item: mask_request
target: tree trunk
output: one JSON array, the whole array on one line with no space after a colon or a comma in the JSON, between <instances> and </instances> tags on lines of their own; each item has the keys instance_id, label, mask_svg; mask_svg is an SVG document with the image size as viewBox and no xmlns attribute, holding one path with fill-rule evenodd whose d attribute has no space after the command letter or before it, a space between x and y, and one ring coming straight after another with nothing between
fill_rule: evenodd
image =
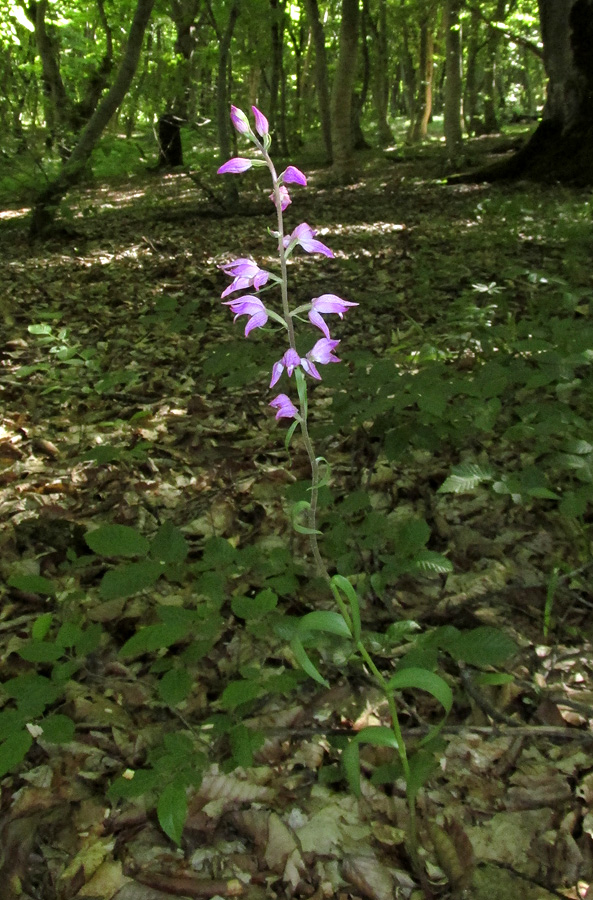
<instances>
[{"instance_id":1,"label":"tree trunk","mask_svg":"<svg viewBox=\"0 0 593 900\"><path fill-rule=\"evenodd\" d=\"M477 134L480 129L480 125L477 114L478 96L478 68L479 34L480 12L476 7L472 7L469 26L469 37L467 43L467 60L465 78L465 91L463 101L463 111L466 131L471 135Z\"/></svg>"},{"instance_id":2,"label":"tree trunk","mask_svg":"<svg viewBox=\"0 0 593 900\"><path fill-rule=\"evenodd\" d=\"M462 52L461 29L459 15L462 0L447 0L444 12L444 22L446 41L446 73L444 103L444 129L448 160L453 163L456 161L462 144L461 114L462 88Z\"/></svg>"},{"instance_id":3,"label":"tree trunk","mask_svg":"<svg viewBox=\"0 0 593 900\"><path fill-rule=\"evenodd\" d=\"M434 43L431 17L427 14L421 23L420 42L420 52L419 73L421 78L417 103L417 113L411 138L415 142L420 141L426 138L432 107L432 94L434 59Z\"/></svg>"},{"instance_id":4,"label":"tree trunk","mask_svg":"<svg viewBox=\"0 0 593 900\"><path fill-rule=\"evenodd\" d=\"M366 103L369 89L371 68L368 35L368 0L363 0L362 8L359 18L359 24L362 71L362 86L358 93L353 88L352 103L352 145L354 150L370 149L370 144L366 141L361 124L362 112Z\"/></svg>"},{"instance_id":5,"label":"tree trunk","mask_svg":"<svg viewBox=\"0 0 593 900\"><path fill-rule=\"evenodd\" d=\"M579 185L593 185L593 125L591 117L593 98L593 0L539 0L541 29L544 48L543 58L548 80L547 97L542 120L531 138L523 148L507 160L472 174L455 178L450 181L492 181L503 178L530 178L543 181L563 181Z\"/></svg>"},{"instance_id":6,"label":"tree trunk","mask_svg":"<svg viewBox=\"0 0 593 900\"><path fill-rule=\"evenodd\" d=\"M379 140L382 147L388 146L394 143L393 135L387 120L389 99L389 67L388 44L387 15L387 0L379 0L379 8L376 22L369 14L368 21L373 37L375 51L373 59L372 94L378 121Z\"/></svg>"},{"instance_id":7,"label":"tree trunk","mask_svg":"<svg viewBox=\"0 0 593 900\"><path fill-rule=\"evenodd\" d=\"M304 5L311 30L315 49L315 64L316 88L322 134L328 162L332 162L332 143L331 110L328 68L325 47L325 38L323 26L320 20L317 0L304 0Z\"/></svg>"},{"instance_id":8,"label":"tree trunk","mask_svg":"<svg viewBox=\"0 0 593 900\"><path fill-rule=\"evenodd\" d=\"M53 222L59 201L69 189L78 181L97 142L108 123L124 99L135 74L141 51L143 38L154 4L155 0L138 0L130 30L126 49L119 66L114 83L97 107L91 118L83 130L73 151L68 160L64 162L58 175L39 195L33 208L30 232L32 237L39 236L48 230Z\"/></svg>"},{"instance_id":9,"label":"tree trunk","mask_svg":"<svg viewBox=\"0 0 593 900\"><path fill-rule=\"evenodd\" d=\"M217 127L219 143L220 159L221 163L226 161L231 155L230 108L228 76L228 66L230 58L230 46L235 25L239 14L240 0L234 0L229 13L229 17L224 31L220 30L213 16L213 21L219 43L218 56L217 97L216 105L217 113Z\"/></svg>"},{"instance_id":10,"label":"tree trunk","mask_svg":"<svg viewBox=\"0 0 593 900\"><path fill-rule=\"evenodd\" d=\"M489 25L486 52L486 63L484 73L484 131L488 134L499 132L499 126L496 100L497 90L496 85L497 75L496 66L501 33L498 28ZM495 22L504 22L506 0L498 0L495 12Z\"/></svg>"},{"instance_id":11,"label":"tree trunk","mask_svg":"<svg viewBox=\"0 0 593 900\"><path fill-rule=\"evenodd\" d=\"M352 159L353 143L352 123L353 91L355 79L358 35L358 0L341 0L341 21L337 67L334 78L331 101L331 130L333 154L333 173L342 182L348 178Z\"/></svg>"},{"instance_id":12,"label":"tree trunk","mask_svg":"<svg viewBox=\"0 0 593 900\"><path fill-rule=\"evenodd\" d=\"M411 140L414 131L416 116L416 74L409 44L409 38L407 25L404 19L402 23L402 39L401 72L406 110L409 118L409 124L407 134L407 140Z\"/></svg>"}]
</instances>

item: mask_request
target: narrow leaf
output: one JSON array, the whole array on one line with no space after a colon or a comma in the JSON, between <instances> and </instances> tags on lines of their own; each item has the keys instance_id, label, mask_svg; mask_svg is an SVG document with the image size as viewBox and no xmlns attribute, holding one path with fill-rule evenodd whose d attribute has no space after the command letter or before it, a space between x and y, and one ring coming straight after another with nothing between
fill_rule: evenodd
<instances>
[{"instance_id":1,"label":"narrow leaf","mask_svg":"<svg viewBox=\"0 0 593 900\"><path fill-rule=\"evenodd\" d=\"M300 640L295 637L290 641L290 646L298 664L306 674L318 683L329 689L330 685L318 671L306 652Z\"/></svg>"},{"instance_id":2,"label":"narrow leaf","mask_svg":"<svg viewBox=\"0 0 593 900\"><path fill-rule=\"evenodd\" d=\"M184 785L170 784L162 791L157 804L157 814L160 826L168 837L176 844L180 845L184 826L187 816L188 809L186 791Z\"/></svg>"}]
</instances>

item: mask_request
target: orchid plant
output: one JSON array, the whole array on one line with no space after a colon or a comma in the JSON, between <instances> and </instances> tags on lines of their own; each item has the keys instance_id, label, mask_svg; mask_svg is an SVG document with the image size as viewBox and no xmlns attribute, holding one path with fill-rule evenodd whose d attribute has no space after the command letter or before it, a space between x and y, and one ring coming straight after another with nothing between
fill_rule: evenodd
<instances>
[{"instance_id":1,"label":"orchid plant","mask_svg":"<svg viewBox=\"0 0 593 900\"><path fill-rule=\"evenodd\" d=\"M296 661L309 676L325 686L330 687L305 649L306 639L314 632L325 632L349 640L353 648L352 656L362 662L386 697L391 726L372 726L361 729L343 751L342 760L350 788L360 794L359 747L361 743L390 747L397 755L406 785L409 814L409 848L413 862L417 864L416 794L428 774L428 753L421 751L410 758L401 730L394 693L405 688L418 688L429 692L440 702L447 714L452 706L452 692L446 681L428 669L404 668L388 678L378 669L365 644L361 623L360 600L351 582L342 575L330 575L320 551L317 512L319 490L328 477L326 460L316 455L308 426L308 378L321 382L320 366L341 362L335 353L340 341L332 338L326 316L337 315L340 319L357 304L332 293L324 293L305 304L290 308L287 263L298 247L308 253L334 257L333 251L316 237L317 232L304 221L286 235L283 214L292 201L287 185L307 186L307 178L297 166L290 165L278 175L269 153L271 144L268 120L259 109L253 106L254 127L243 111L231 105L231 121L236 130L255 146L257 156L231 158L218 169L218 174L240 174L254 167L268 167L272 183L270 198L276 209L277 229L270 232L277 242L280 274L262 269L250 258L240 257L220 267L232 282L222 293L222 298L244 291L252 291L225 302L237 318L247 316L245 336L273 320L285 330L288 347L272 368L269 388L274 388L285 378L295 378L297 396L294 400L286 393L278 393L270 402L276 418L293 420L286 435L286 447L299 427L311 469L310 501L300 501L294 517L296 531L308 535L317 572L328 584L339 611L317 610L303 616L291 641L291 647ZM295 325L302 320L305 312L312 327L323 334L303 356L297 348ZM279 310L261 299L261 291L276 285L280 291ZM295 519L302 511L308 514L307 526L299 524ZM423 740L424 745L439 732L442 722Z\"/></svg>"}]
</instances>

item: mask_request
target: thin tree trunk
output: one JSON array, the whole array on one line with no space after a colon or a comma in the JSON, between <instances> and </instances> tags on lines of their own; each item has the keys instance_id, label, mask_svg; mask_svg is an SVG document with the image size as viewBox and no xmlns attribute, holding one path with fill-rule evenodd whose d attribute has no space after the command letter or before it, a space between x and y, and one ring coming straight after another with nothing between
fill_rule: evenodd
<instances>
[{"instance_id":1,"label":"thin tree trunk","mask_svg":"<svg viewBox=\"0 0 593 900\"><path fill-rule=\"evenodd\" d=\"M323 26L320 20L319 11L317 0L304 0L304 5L311 30L315 49L315 63L316 89L320 118L322 134L328 162L332 162L332 138L331 109L328 68L325 47L325 38Z\"/></svg>"},{"instance_id":2,"label":"thin tree trunk","mask_svg":"<svg viewBox=\"0 0 593 900\"><path fill-rule=\"evenodd\" d=\"M467 44L467 58L465 84L465 91L463 101L463 109L466 131L471 135L477 134L480 126L477 114L478 88L478 63L480 14L478 8L472 7L469 25L469 36Z\"/></svg>"},{"instance_id":3,"label":"thin tree trunk","mask_svg":"<svg viewBox=\"0 0 593 900\"><path fill-rule=\"evenodd\" d=\"M409 119L409 123L406 140L411 141L414 131L417 113L416 104L417 89L416 80L416 75L412 55L410 51L408 29L407 24L404 20L402 23L402 40L403 44L401 60L401 73L404 90L404 94L406 109Z\"/></svg>"},{"instance_id":4,"label":"thin tree trunk","mask_svg":"<svg viewBox=\"0 0 593 900\"><path fill-rule=\"evenodd\" d=\"M368 21L373 37L375 51L373 65L372 92L373 99L378 118L379 139L381 146L387 146L393 143L393 135L387 120L389 99L389 67L387 21L387 0L379 0L379 8L376 23L369 14Z\"/></svg>"},{"instance_id":5,"label":"thin tree trunk","mask_svg":"<svg viewBox=\"0 0 593 900\"><path fill-rule=\"evenodd\" d=\"M412 136L412 141L420 141L426 138L432 109L432 96L434 61L434 40L432 30L432 19L431 15L426 15L421 23L420 44L420 56L419 71L421 79L419 88L418 111Z\"/></svg>"},{"instance_id":6,"label":"thin tree trunk","mask_svg":"<svg viewBox=\"0 0 593 900\"><path fill-rule=\"evenodd\" d=\"M484 76L484 126L486 133L496 133L499 129L498 115L496 104L496 66L501 33L499 29L489 26L489 33L486 51L486 62ZM496 22L503 21L505 14L506 0L498 0L495 15Z\"/></svg>"},{"instance_id":7,"label":"thin tree trunk","mask_svg":"<svg viewBox=\"0 0 593 900\"><path fill-rule=\"evenodd\" d=\"M224 32L220 29L213 15L212 19L219 43L216 108L217 112L217 125L220 159L221 163L225 161L231 156L231 135L229 121L230 110L228 67L230 59L230 46L235 26L240 10L240 0L235 0L229 12L229 16Z\"/></svg>"},{"instance_id":8,"label":"thin tree trunk","mask_svg":"<svg viewBox=\"0 0 593 900\"><path fill-rule=\"evenodd\" d=\"M358 35L358 0L341 0L341 21L337 67L334 77L331 102L331 128L333 155L333 173L340 180L345 180L348 176L352 158L353 144L352 121L353 93L356 71L356 62Z\"/></svg>"},{"instance_id":9,"label":"thin tree trunk","mask_svg":"<svg viewBox=\"0 0 593 900\"><path fill-rule=\"evenodd\" d=\"M444 12L444 20L446 47L446 74L444 104L444 129L448 159L452 163L456 162L462 143L461 114L462 88L462 51L461 30L459 14L461 6L461 0L447 0Z\"/></svg>"},{"instance_id":10,"label":"thin tree trunk","mask_svg":"<svg viewBox=\"0 0 593 900\"><path fill-rule=\"evenodd\" d=\"M83 130L69 159L64 162L58 175L39 195L33 208L30 233L33 238L47 231L53 222L59 201L69 189L78 181L97 142L110 120L124 99L135 74L141 52L144 34L151 15L155 0L138 0L130 30L126 49L118 69L113 85L97 107L91 118Z\"/></svg>"}]
</instances>

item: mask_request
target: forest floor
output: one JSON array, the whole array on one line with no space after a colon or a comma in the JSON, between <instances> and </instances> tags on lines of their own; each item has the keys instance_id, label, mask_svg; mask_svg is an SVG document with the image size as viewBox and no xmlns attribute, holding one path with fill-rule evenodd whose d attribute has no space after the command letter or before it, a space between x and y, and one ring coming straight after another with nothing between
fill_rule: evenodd
<instances>
[{"instance_id":1,"label":"forest floor","mask_svg":"<svg viewBox=\"0 0 593 900\"><path fill-rule=\"evenodd\" d=\"M309 175L308 188L294 187L287 227L307 221L336 258L300 254L289 267L294 303L330 292L360 305L331 325L343 363L328 367L310 399L315 450L333 466L320 518L329 558L356 581L364 598L363 621L380 668L391 672L416 639L444 626L512 637L515 653L496 665L438 657L439 670L454 690L455 702L442 733L434 771L417 799L425 883L421 887L406 851L407 811L401 777L383 785L369 779L389 759L387 747L362 751L362 795L349 794L338 760L347 734L386 722L386 705L360 666L348 663L340 644L327 641L313 653L330 689L302 677L277 622L331 601L311 575L306 539L293 531L287 505L306 496L307 460L298 439L285 451L285 429L268 408L270 366L284 351L276 331L244 333L219 298L228 282L218 266L241 255L273 268L272 208L259 170L238 178L241 203L230 216L184 174L147 175L117 184L87 184L67 200L72 214L61 237L30 245L19 210L0 211L1 339L0 509L1 811L3 900L157 900L211 897L405 898L462 896L484 900L586 896L593 873L593 688L590 502L593 498L591 196L559 185L446 185L439 156L431 149L393 159L363 153L358 181L333 186L325 170L294 159ZM399 699L404 736L413 744L443 713L429 695L406 691ZM188 807L179 814L175 775L183 769ZM410 538L410 522L420 523L417 544L405 551L393 535ZM97 528L106 541L122 536L111 549L87 536ZM225 186L204 175L215 194Z\"/></svg>"}]
</instances>

